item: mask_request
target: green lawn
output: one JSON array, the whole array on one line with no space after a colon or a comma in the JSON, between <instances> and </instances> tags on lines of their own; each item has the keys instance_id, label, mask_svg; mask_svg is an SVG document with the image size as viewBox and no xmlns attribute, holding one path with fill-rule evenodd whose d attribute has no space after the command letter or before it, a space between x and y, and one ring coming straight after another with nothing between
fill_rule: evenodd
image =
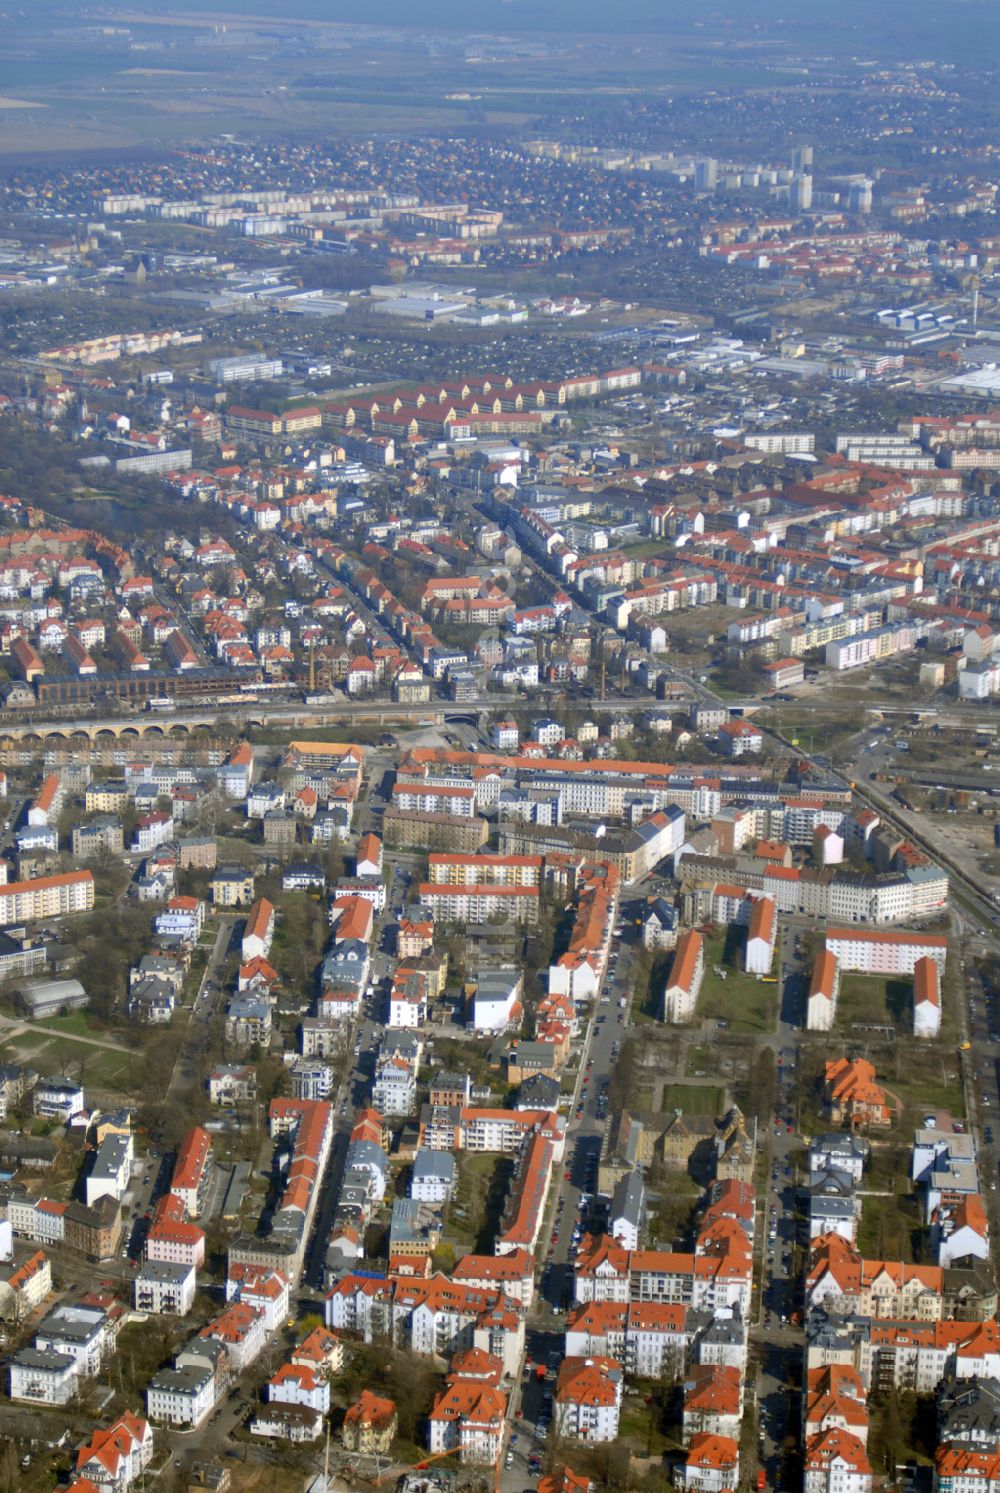
<instances>
[{"instance_id":1,"label":"green lawn","mask_svg":"<svg viewBox=\"0 0 1000 1493\"><path fill-rule=\"evenodd\" d=\"M453 1199L448 1208L444 1241L476 1249L481 1238L502 1206L501 1188L510 1170L509 1159L495 1155L460 1152L457 1157L458 1178Z\"/></svg>"},{"instance_id":2,"label":"green lawn","mask_svg":"<svg viewBox=\"0 0 1000 1493\"><path fill-rule=\"evenodd\" d=\"M639 1456L659 1455L679 1450L682 1444L680 1425L672 1420L673 1396L669 1386L656 1381L641 1381L629 1389L623 1397L619 1426L619 1440L629 1443L632 1450Z\"/></svg>"},{"instance_id":3,"label":"green lawn","mask_svg":"<svg viewBox=\"0 0 1000 1493\"><path fill-rule=\"evenodd\" d=\"M728 1021L731 1032L760 1034L774 1031L779 987L743 973L740 967L744 936L742 929L722 930L705 941L705 973L697 1004L697 1016L703 1019ZM714 973L717 966L725 972L725 979Z\"/></svg>"},{"instance_id":4,"label":"green lawn","mask_svg":"<svg viewBox=\"0 0 1000 1493\"><path fill-rule=\"evenodd\" d=\"M862 1201L862 1213L858 1230L858 1248L863 1257L899 1260L905 1263L917 1263L923 1256L923 1246L927 1231L922 1224L918 1200L913 1194L882 1196L865 1196Z\"/></svg>"},{"instance_id":5,"label":"green lawn","mask_svg":"<svg viewBox=\"0 0 1000 1493\"><path fill-rule=\"evenodd\" d=\"M797 742L810 751L814 750L831 755L843 747L856 732L862 729L867 720L861 704L852 701L833 708L828 712L794 707L780 708L769 707L757 716L761 725L773 729L790 741Z\"/></svg>"},{"instance_id":6,"label":"green lawn","mask_svg":"<svg viewBox=\"0 0 1000 1493\"><path fill-rule=\"evenodd\" d=\"M720 1116L725 1110L726 1092L725 1087L709 1084L705 1085L674 1083L664 1085L661 1112L671 1112L678 1108L688 1115Z\"/></svg>"},{"instance_id":7,"label":"green lawn","mask_svg":"<svg viewBox=\"0 0 1000 1493\"><path fill-rule=\"evenodd\" d=\"M47 1035L41 1030L24 1033L4 1043L2 1051L13 1055L16 1060L24 1061L46 1076L68 1071L71 1077L76 1077L82 1064L84 1085L130 1090L130 1077L136 1071L136 1057L132 1054L103 1049L65 1037Z\"/></svg>"},{"instance_id":8,"label":"green lawn","mask_svg":"<svg viewBox=\"0 0 1000 1493\"><path fill-rule=\"evenodd\" d=\"M42 1022L32 1023L33 1029L41 1031L50 1031L65 1035L94 1037L99 1040L109 1039L108 1029L104 1027L86 1010L77 1010L61 1016L47 1017Z\"/></svg>"},{"instance_id":9,"label":"green lawn","mask_svg":"<svg viewBox=\"0 0 1000 1493\"><path fill-rule=\"evenodd\" d=\"M887 1085L906 1107L903 1122L904 1126L919 1124L925 1110L944 1110L956 1118L962 1118L966 1112L961 1082L957 1076L952 1077L950 1073L946 1076L930 1077L919 1076L900 1081L889 1081Z\"/></svg>"},{"instance_id":10,"label":"green lawn","mask_svg":"<svg viewBox=\"0 0 1000 1493\"><path fill-rule=\"evenodd\" d=\"M912 1031L912 1001L913 981L907 978L847 974L842 977L837 1003L836 1024L838 1029L849 1032L855 1023L887 1025L907 1034Z\"/></svg>"}]
</instances>

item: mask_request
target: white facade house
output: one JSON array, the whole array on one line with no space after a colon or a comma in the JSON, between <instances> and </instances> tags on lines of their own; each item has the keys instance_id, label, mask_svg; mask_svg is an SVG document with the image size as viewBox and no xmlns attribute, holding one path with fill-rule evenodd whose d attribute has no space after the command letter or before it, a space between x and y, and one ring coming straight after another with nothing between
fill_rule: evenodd
<instances>
[{"instance_id":1,"label":"white facade house","mask_svg":"<svg viewBox=\"0 0 1000 1493\"><path fill-rule=\"evenodd\" d=\"M428 1417L428 1446L433 1455L457 1449L460 1462L493 1467L498 1460L503 1437L507 1398L500 1389L487 1381L454 1377L437 1398Z\"/></svg>"},{"instance_id":2,"label":"white facade house","mask_svg":"<svg viewBox=\"0 0 1000 1493\"><path fill-rule=\"evenodd\" d=\"M287 1322L290 1308L290 1286L285 1274L265 1266L232 1264L230 1268L225 1287L227 1301L239 1301L261 1315L264 1335L270 1335Z\"/></svg>"},{"instance_id":3,"label":"white facade house","mask_svg":"<svg viewBox=\"0 0 1000 1493\"><path fill-rule=\"evenodd\" d=\"M947 954L948 937L911 931L891 931L855 928L829 928L826 937L826 948L835 955L842 971L872 974L913 974L916 963L923 957L930 958L943 972Z\"/></svg>"},{"instance_id":4,"label":"white facade house","mask_svg":"<svg viewBox=\"0 0 1000 1493\"><path fill-rule=\"evenodd\" d=\"M836 1011L840 982L839 962L834 954L827 948L819 953L814 964L808 993L806 1027L813 1031L828 1031L832 1029Z\"/></svg>"},{"instance_id":5,"label":"white facade house","mask_svg":"<svg viewBox=\"0 0 1000 1493\"><path fill-rule=\"evenodd\" d=\"M608 1216L607 1232L620 1245L630 1251L637 1250L645 1221L646 1196L641 1171L634 1169L620 1179L614 1190Z\"/></svg>"},{"instance_id":6,"label":"white facade house","mask_svg":"<svg viewBox=\"0 0 1000 1493\"><path fill-rule=\"evenodd\" d=\"M970 1258L988 1260L990 1252L989 1228L987 1215L981 1195L973 1194L964 1197L955 1202L944 1203L936 1210L932 1230L932 1242L936 1244L938 1265L948 1269L958 1261Z\"/></svg>"},{"instance_id":7,"label":"white facade house","mask_svg":"<svg viewBox=\"0 0 1000 1493\"><path fill-rule=\"evenodd\" d=\"M303 1406L326 1415L330 1407L330 1384L328 1378L320 1375L310 1366L285 1363L268 1382L267 1397L269 1402Z\"/></svg>"},{"instance_id":8,"label":"white facade house","mask_svg":"<svg viewBox=\"0 0 1000 1493\"><path fill-rule=\"evenodd\" d=\"M195 1428L203 1423L215 1406L217 1380L212 1364L206 1362L192 1362L160 1370L154 1375L147 1390L147 1411L151 1420L176 1428Z\"/></svg>"},{"instance_id":9,"label":"white facade house","mask_svg":"<svg viewBox=\"0 0 1000 1493\"><path fill-rule=\"evenodd\" d=\"M844 857L844 840L842 835L827 825L819 823L813 834L813 848L815 859L820 866L829 866L843 863Z\"/></svg>"},{"instance_id":10,"label":"white facade house","mask_svg":"<svg viewBox=\"0 0 1000 1493\"><path fill-rule=\"evenodd\" d=\"M776 905L770 897L760 897L755 900L750 911L744 957L744 966L747 973L759 976L769 974L773 958L777 927Z\"/></svg>"},{"instance_id":11,"label":"white facade house","mask_svg":"<svg viewBox=\"0 0 1000 1493\"><path fill-rule=\"evenodd\" d=\"M684 1463L676 1474L676 1485L694 1493L722 1493L739 1485L739 1444L731 1438L704 1433L699 1433L691 1438Z\"/></svg>"},{"instance_id":12,"label":"white facade house","mask_svg":"<svg viewBox=\"0 0 1000 1493\"><path fill-rule=\"evenodd\" d=\"M803 1493L871 1493L872 1473L865 1446L858 1437L845 1430L834 1427L809 1439L805 1447Z\"/></svg>"},{"instance_id":13,"label":"white facade house","mask_svg":"<svg viewBox=\"0 0 1000 1493\"><path fill-rule=\"evenodd\" d=\"M356 876L379 877L382 873L382 842L378 835L370 833L363 836L359 844L356 862Z\"/></svg>"},{"instance_id":14,"label":"white facade house","mask_svg":"<svg viewBox=\"0 0 1000 1493\"><path fill-rule=\"evenodd\" d=\"M704 974L704 946L701 934L696 929L689 929L679 938L668 978L663 993L663 1020L673 1024L686 1022L692 1019Z\"/></svg>"},{"instance_id":15,"label":"white facade house","mask_svg":"<svg viewBox=\"0 0 1000 1493\"><path fill-rule=\"evenodd\" d=\"M88 1442L77 1450L75 1470L82 1487L84 1479L108 1493L124 1493L144 1472L151 1462L153 1453L153 1433L148 1421L126 1410L110 1426L94 1430Z\"/></svg>"},{"instance_id":16,"label":"white facade house","mask_svg":"<svg viewBox=\"0 0 1000 1493\"><path fill-rule=\"evenodd\" d=\"M98 1149L91 1172L86 1176L85 1187L86 1204L90 1207L103 1196L110 1196L120 1203L125 1193L130 1179L134 1153L132 1136L112 1133L105 1136Z\"/></svg>"},{"instance_id":17,"label":"white facade house","mask_svg":"<svg viewBox=\"0 0 1000 1493\"><path fill-rule=\"evenodd\" d=\"M565 1358L559 1370L555 1398L554 1421L559 1434L594 1444L614 1441L618 1435L623 1376L621 1364L614 1360L600 1356L589 1358Z\"/></svg>"},{"instance_id":18,"label":"white facade house","mask_svg":"<svg viewBox=\"0 0 1000 1493\"><path fill-rule=\"evenodd\" d=\"M48 1118L54 1118L64 1123L74 1114L85 1108L85 1094L82 1086L65 1078L41 1078L32 1092L32 1105L34 1114Z\"/></svg>"},{"instance_id":19,"label":"white facade house","mask_svg":"<svg viewBox=\"0 0 1000 1493\"><path fill-rule=\"evenodd\" d=\"M931 959L925 956L916 961L913 973L913 1035L920 1038L934 1038L939 1035L941 1024L941 996L939 966Z\"/></svg>"},{"instance_id":20,"label":"white facade house","mask_svg":"<svg viewBox=\"0 0 1000 1493\"><path fill-rule=\"evenodd\" d=\"M32 1348L18 1350L9 1363L9 1395L11 1400L50 1405L64 1405L73 1397L78 1387L78 1369L74 1358L69 1354Z\"/></svg>"},{"instance_id":21,"label":"white facade house","mask_svg":"<svg viewBox=\"0 0 1000 1493\"><path fill-rule=\"evenodd\" d=\"M273 939L275 923L275 910L273 904L265 898L261 898L249 909L241 941L241 959L245 963L254 958L266 959Z\"/></svg>"},{"instance_id":22,"label":"white facade house","mask_svg":"<svg viewBox=\"0 0 1000 1493\"><path fill-rule=\"evenodd\" d=\"M422 1147L415 1156L409 1195L418 1201L432 1203L443 1203L451 1197L456 1181L456 1170L455 1157L451 1152Z\"/></svg>"},{"instance_id":23,"label":"white facade house","mask_svg":"<svg viewBox=\"0 0 1000 1493\"><path fill-rule=\"evenodd\" d=\"M861 1136L843 1132L829 1132L814 1137L810 1144L808 1154L808 1165L810 1174L832 1169L846 1173L856 1183L860 1183L870 1148L868 1140Z\"/></svg>"},{"instance_id":24,"label":"white facade house","mask_svg":"<svg viewBox=\"0 0 1000 1493\"><path fill-rule=\"evenodd\" d=\"M481 972L473 998L473 1029L478 1032L502 1032L515 1022L520 1009L520 997L522 982L520 973L513 969L499 969Z\"/></svg>"},{"instance_id":25,"label":"white facade house","mask_svg":"<svg viewBox=\"0 0 1000 1493\"><path fill-rule=\"evenodd\" d=\"M64 1235L64 1215L68 1204L43 1198L12 1197L8 1204L8 1221L14 1235L20 1238L43 1244L62 1242Z\"/></svg>"},{"instance_id":26,"label":"white facade house","mask_svg":"<svg viewBox=\"0 0 1000 1493\"><path fill-rule=\"evenodd\" d=\"M186 1316L193 1304L196 1290L196 1272L194 1266L147 1258L134 1282L134 1302L136 1311L162 1315Z\"/></svg>"},{"instance_id":27,"label":"white facade house","mask_svg":"<svg viewBox=\"0 0 1000 1493\"><path fill-rule=\"evenodd\" d=\"M574 1002L588 1002L596 997L600 986L604 961L600 953L595 950L566 951L548 970L547 985L549 995L564 995Z\"/></svg>"}]
</instances>

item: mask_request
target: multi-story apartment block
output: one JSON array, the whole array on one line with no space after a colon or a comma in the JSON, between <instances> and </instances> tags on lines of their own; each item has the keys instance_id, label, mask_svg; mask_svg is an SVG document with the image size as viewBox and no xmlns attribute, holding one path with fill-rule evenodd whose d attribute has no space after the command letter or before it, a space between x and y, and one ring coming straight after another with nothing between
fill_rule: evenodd
<instances>
[{"instance_id":1,"label":"multi-story apartment block","mask_svg":"<svg viewBox=\"0 0 1000 1493\"><path fill-rule=\"evenodd\" d=\"M91 871L75 871L31 880L0 885L0 926L90 911L94 904L94 881Z\"/></svg>"}]
</instances>

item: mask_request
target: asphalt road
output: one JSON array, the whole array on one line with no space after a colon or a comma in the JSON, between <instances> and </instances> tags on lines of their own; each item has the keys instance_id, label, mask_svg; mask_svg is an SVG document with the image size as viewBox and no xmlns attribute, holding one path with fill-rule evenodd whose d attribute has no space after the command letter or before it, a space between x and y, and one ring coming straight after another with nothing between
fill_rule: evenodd
<instances>
[{"instance_id":1,"label":"asphalt road","mask_svg":"<svg viewBox=\"0 0 1000 1493\"><path fill-rule=\"evenodd\" d=\"M596 1200L597 1170L606 1122L602 1097L627 1028L630 971L635 955L634 945L615 940L619 953L612 956L602 993L583 1032L575 1090L567 1127L564 1159L550 1194L547 1217L535 1250L536 1261L543 1261L540 1283L527 1324L525 1366L511 1396L509 1422L510 1436L503 1459L501 1483L503 1493L518 1493L537 1477L531 1459L542 1458L551 1423L554 1370L563 1355L565 1312L573 1297L572 1263L583 1228L599 1229L604 1223ZM527 1365L545 1364L548 1377L541 1382Z\"/></svg>"}]
</instances>

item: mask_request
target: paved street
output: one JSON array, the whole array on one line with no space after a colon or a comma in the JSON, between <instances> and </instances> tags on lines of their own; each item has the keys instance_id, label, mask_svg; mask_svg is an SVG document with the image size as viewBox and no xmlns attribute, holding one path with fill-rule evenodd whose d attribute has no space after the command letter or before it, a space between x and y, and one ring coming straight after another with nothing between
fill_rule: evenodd
<instances>
[{"instance_id":1,"label":"paved street","mask_svg":"<svg viewBox=\"0 0 1000 1493\"><path fill-rule=\"evenodd\" d=\"M604 1224L596 1200L597 1171L605 1126L605 1094L616 1058L625 1038L634 946L617 940L618 956L613 953L603 991L583 1034L576 1085L569 1114L564 1161L550 1193L547 1217L534 1254L542 1265L540 1285L527 1326L525 1365L512 1398L510 1424L512 1428L503 1467L502 1493L519 1493L533 1474L531 1459L542 1457L551 1424L555 1367L562 1357L565 1313L572 1300L572 1263L579 1238L586 1228L599 1229ZM546 1378L540 1379L527 1365L544 1365Z\"/></svg>"}]
</instances>

